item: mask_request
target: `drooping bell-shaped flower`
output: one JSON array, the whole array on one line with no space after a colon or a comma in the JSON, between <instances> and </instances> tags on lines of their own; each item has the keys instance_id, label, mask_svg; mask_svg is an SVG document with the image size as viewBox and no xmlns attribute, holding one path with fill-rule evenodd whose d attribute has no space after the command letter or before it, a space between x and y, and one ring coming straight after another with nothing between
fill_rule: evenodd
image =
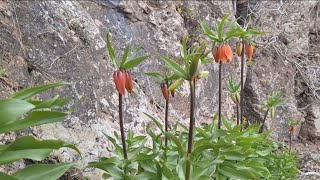
<instances>
[{"instance_id":1,"label":"drooping bell-shaped flower","mask_svg":"<svg viewBox=\"0 0 320 180\"><path fill-rule=\"evenodd\" d=\"M219 47L216 47L212 48L212 55L216 63L217 62L218 64L219 60L219 56L218 51L219 53L218 48Z\"/></svg>"},{"instance_id":2,"label":"drooping bell-shaped flower","mask_svg":"<svg viewBox=\"0 0 320 180\"><path fill-rule=\"evenodd\" d=\"M249 61L251 61L253 56L254 48L252 44L250 42L246 47L246 54Z\"/></svg>"},{"instance_id":3,"label":"drooping bell-shaped flower","mask_svg":"<svg viewBox=\"0 0 320 180\"><path fill-rule=\"evenodd\" d=\"M166 101L167 99L168 101L169 95L168 87L166 83L162 83L161 86L162 93Z\"/></svg>"},{"instance_id":4,"label":"drooping bell-shaped flower","mask_svg":"<svg viewBox=\"0 0 320 180\"><path fill-rule=\"evenodd\" d=\"M241 54L242 56L243 46L241 42L237 42L236 45L236 53L240 58Z\"/></svg>"},{"instance_id":5,"label":"drooping bell-shaped flower","mask_svg":"<svg viewBox=\"0 0 320 180\"><path fill-rule=\"evenodd\" d=\"M126 72L126 82L125 87L129 94L130 93L131 94L133 90L133 83L132 76L131 72Z\"/></svg>"},{"instance_id":6,"label":"drooping bell-shaped flower","mask_svg":"<svg viewBox=\"0 0 320 180\"><path fill-rule=\"evenodd\" d=\"M227 44L221 44L223 45L219 45L219 46L212 49L212 54L216 62L220 62L222 63L231 61L233 57L233 53L231 47Z\"/></svg>"},{"instance_id":7,"label":"drooping bell-shaped flower","mask_svg":"<svg viewBox=\"0 0 320 180\"><path fill-rule=\"evenodd\" d=\"M118 70L113 73L113 77L116 88L119 93L119 94L124 95L125 93L126 77L125 72L120 70Z\"/></svg>"}]
</instances>

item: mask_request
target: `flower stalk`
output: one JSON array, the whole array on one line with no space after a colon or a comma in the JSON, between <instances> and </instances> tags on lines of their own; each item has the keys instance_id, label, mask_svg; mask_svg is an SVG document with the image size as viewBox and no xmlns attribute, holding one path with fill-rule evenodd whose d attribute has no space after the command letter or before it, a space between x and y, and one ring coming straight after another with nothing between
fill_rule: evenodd
<instances>
[{"instance_id":1,"label":"flower stalk","mask_svg":"<svg viewBox=\"0 0 320 180\"><path fill-rule=\"evenodd\" d=\"M218 111L218 129L221 129L221 113L222 109L221 111L222 99L221 101L222 97L221 98L222 94L222 63L220 60L219 65L219 100L218 104L219 102Z\"/></svg>"},{"instance_id":2,"label":"flower stalk","mask_svg":"<svg viewBox=\"0 0 320 180\"><path fill-rule=\"evenodd\" d=\"M240 122L242 126L243 124L243 118L244 102L244 86L243 88L244 84L244 66L245 50L244 52L245 46L245 42L246 41L242 40L242 46L241 63L241 69L240 86L240 95L241 93L240 98Z\"/></svg>"},{"instance_id":3,"label":"flower stalk","mask_svg":"<svg viewBox=\"0 0 320 180\"><path fill-rule=\"evenodd\" d=\"M189 129L188 146L187 156L188 156L186 163L186 174L185 178L186 180L190 180L191 168L190 157L192 150L193 139L193 135L194 121L195 123L194 116L195 99L194 86L194 81L189 81L190 87L190 94L191 92L190 101L190 122Z\"/></svg>"},{"instance_id":4,"label":"flower stalk","mask_svg":"<svg viewBox=\"0 0 320 180\"><path fill-rule=\"evenodd\" d=\"M266 110L262 124L259 130L259 133L262 133L263 131L264 126L265 124L266 118L270 109L271 108L267 108L267 110Z\"/></svg>"},{"instance_id":5,"label":"flower stalk","mask_svg":"<svg viewBox=\"0 0 320 180\"><path fill-rule=\"evenodd\" d=\"M121 136L123 152L124 159L126 160L128 159L127 155L126 140L124 131L123 118L123 113L122 98L122 94L119 93L119 120ZM125 164L124 171L125 176L127 173L127 167Z\"/></svg>"}]
</instances>

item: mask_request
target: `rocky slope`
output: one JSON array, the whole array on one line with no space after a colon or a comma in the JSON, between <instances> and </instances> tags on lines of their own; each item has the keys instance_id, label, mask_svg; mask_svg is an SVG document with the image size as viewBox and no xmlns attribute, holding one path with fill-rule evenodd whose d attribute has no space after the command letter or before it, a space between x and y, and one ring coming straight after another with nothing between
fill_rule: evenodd
<instances>
[{"instance_id":1,"label":"rocky slope","mask_svg":"<svg viewBox=\"0 0 320 180\"><path fill-rule=\"evenodd\" d=\"M114 70L108 57L104 40L107 33L111 34L118 53L123 51L126 42L130 41L134 47L143 46L142 53L150 55L150 59L140 65L133 71L136 89L134 96L126 96L125 119L125 127L139 133L143 133L144 128L149 121L142 112L150 113L161 119L164 106L159 87L152 79L144 76L143 72L158 71L163 63L156 55L157 51L173 57L178 56L181 48L180 43L183 36L187 34L195 41L200 39L201 30L198 25L198 19L209 23L221 20L223 16L234 13L240 16L251 16L250 25L266 33L255 40L257 47L255 55L256 64L251 68L246 70L246 104L245 115L250 122L262 121L263 113L257 110L272 90L282 90L286 95L286 104L278 108L277 116L272 126L278 139L283 140L287 139L287 118L292 117L301 120L301 127L297 133L295 141L300 153L305 151L301 143L308 144L319 143L320 129L319 81L320 77L319 32L317 25L320 5L315 1L294 1L290 3L272 2L238 1L234 4L230 1L167 1L129 1L107 0L77 1L15 1L6 0L0 2L0 67L7 70L6 76L0 79L0 97L5 97L20 89L44 83L63 81L71 82L73 85L54 91L63 96L72 96L72 103L78 103L75 112L62 124L47 125L27 130L22 133L31 133L42 138L60 138L77 145L83 153L83 160L66 149L56 154L63 161L77 161L81 167L101 156L107 155L105 149L109 145L102 132L109 134L118 129L117 96L111 77ZM217 104L218 81L217 65L213 63L203 67L210 71L210 76L200 81L196 93L198 97L196 115L198 124L207 123L218 109ZM188 98L187 84L180 89L181 94L171 102L171 124L178 120L187 123L188 113ZM226 77L231 74L239 75L239 61L236 57L233 62L224 66L223 73ZM230 117L234 110L231 99L223 91L223 112ZM87 168L83 174L93 177L100 177L99 172ZM302 157L315 157L312 161L319 162L319 153L312 156L301 153ZM20 134L13 134L2 137L3 143ZM305 161L305 171L312 170ZM271 120L267 119L267 125L271 127ZM320 171L317 167L312 171ZM49 93L42 96L48 97Z\"/></svg>"}]
</instances>

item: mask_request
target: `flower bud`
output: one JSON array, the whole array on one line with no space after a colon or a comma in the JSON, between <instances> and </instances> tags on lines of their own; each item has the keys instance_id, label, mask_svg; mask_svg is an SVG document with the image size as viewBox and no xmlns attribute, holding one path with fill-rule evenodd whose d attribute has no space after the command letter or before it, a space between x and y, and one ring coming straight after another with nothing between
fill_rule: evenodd
<instances>
[{"instance_id":1,"label":"flower bud","mask_svg":"<svg viewBox=\"0 0 320 180\"><path fill-rule=\"evenodd\" d=\"M113 79L117 90L119 93L119 79L117 75L117 71L114 71L113 75Z\"/></svg>"},{"instance_id":2,"label":"flower bud","mask_svg":"<svg viewBox=\"0 0 320 180\"><path fill-rule=\"evenodd\" d=\"M175 97L175 90L172 90L171 92L171 96L174 97Z\"/></svg>"},{"instance_id":3,"label":"flower bud","mask_svg":"<svg viewBox=\"0 0 320 180\"><path fill-rule=\"evenodd\" d=\"M161 86L162 93L166 101L167 99L168 101L169 95L168 87L166 83L162 83Z\"/></svg>"},{"instance_id":4,"label":"flower bud","mask_svg":"<svg viewBox=\"0 0 320 180\"><path fill-rule=\"evenodd\" d=\"M274 120L275 118L275 107L271 107L271 119Z\"/></svg>"},{"instance_id":5,"label":"flower bud","mask_svg":"<svg viewBox=\"0 0 320 180\"><path fill-rule=\"evenodd\" d=\"M249 61L251 61L252 60L254 48L252 44L250 42L246 47L246 54Z\"/></svg>"},{"instance_id":6,"label":"flower bud","mask_svg":"<svg viewBox=\"0 0 320 180\"><path fill-rule=\"evenodd\" d=\"M212 55L216 63L217 62L218 64L219 60L219 56L218 51L219 53L218 48L219 47L216 47L212 48Z\"/></svg>"},{"instance_id":7,"label":"flower bud","mask_svg":"<svg viewBox=\"0 0 320 180\"><path fill-rule=\"evenodd\" d=\"M133 83L132 76L131 72L126 72L126 82L125 87L127 91L131 94L133 90Z\"/></svg>"},{"instance_id":8,"label":"flower bud","mask_svg":"<svg viewBox=\"0 0 320 180\"><path fill-rule=\"evenodd\" d=\"M241 56L242 55L243 47L241 42L237 42L236 45L236 52L238 56Z\"/></svg>"}]
</instances>

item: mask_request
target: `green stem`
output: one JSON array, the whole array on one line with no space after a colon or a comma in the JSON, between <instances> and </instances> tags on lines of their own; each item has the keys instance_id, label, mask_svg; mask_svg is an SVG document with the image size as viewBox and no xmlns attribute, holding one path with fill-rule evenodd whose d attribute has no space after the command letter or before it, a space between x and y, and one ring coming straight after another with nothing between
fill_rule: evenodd
<instances>
[{"instance_id":1,"label":"green stem","mask_svg":"<svg viewBox=\"0 0 320 180\"><path fill-rule=\"evenodd\" d=\"M186 180L190 180L190 172L191 168L190 155L192 151L193 135L193 129L195 120L194 119L194 108L195 102L194 85L194 81L190 81L190 91L191 95L190 102L190 122L189 129L188 146L188 152L187 157L188 155L186 162L186 174L185 178Z\"/></svg>"},{"instance_id":2,"label":"green stem","mask_svg":"<svg viewBox=\"0 0 320 180\"><path fill-rule=\"evenodd\" d=\"M167 100L166 99L165 112L165 132L168 132L168 113L169 109L168 111L169 103L169 96ZM165 138L165 146L167 146L167 145L168 140L166 136Z\"/></svg>"},{"instance_id":3,"label":"green stem","mask_svg":"<svg viewBox=\"0 0 320 180\"><path fill-rule=\"evenodd\" d=\"M263 122L259 130L259 133L262 133L263 132L263 128L265 124L266 118L268 114L269 110L269 107L265 113L264 117Z\"/></svg>"},{"instance_id":4,"label":"green stem","mask_svg":"<svg viewBox=\"0 0 320 180\"><path fill-rule=\"evenodd\" d=\"M240 84L241 82L240 103L240 123L243 124L243 117L244 101L244 87L243 89L244 83L244 63L245 47L245 42L246 41L242 40L242 48L241 65L241 80Z\"/></svg>"},{"instance_id":5,"label":"green stem","mask_svg":"<svg viewBox=\"0 0 320 180\"><path fill-rule=\"evenodd\" d=\"M127 155L126 143L124 131L123 121L123 117L122 100L122 96L119 92L119 120L120 126L121 136L123 151L123 155L126 162L127 158L128 160ZM124 171L125 176L127 173L127 167L125 164Z\"/></svg>"},{"instance_id":6,"label":"green stem","mask_svg":"<svg viewBox=\"0 0 320 180\"><path fill-rule=\"evenodd\" d=\"M290 132L289 137L290 138L289 141L289 154L291 152L292 142L292 132Z\"/></svg>"},{"instance_id":7,"label":"green stem","mask_svg":"<svg viewBox=\"0 0 320 180\"><path fill-rule=\"evenodd\" d=\"M218 109L219 107L218 112L218 129L221 129L221 108L222 100L221 102L222 96L221 98L222 94L222 76L221 78L222 74L222 62L220 62L219 65L219 105Z\"/></svg>"},{"instance_id":8,"label":"green stem","mask_svg":"<svg viewBox=\"0 0 320 180\"><path fill-rule=\"evenodd\" d=\"M237 121L237 125L239 125L240 121L239 107L239 106L238 102L236 105L236 109Z\"/></svg>"}]
</instances>

